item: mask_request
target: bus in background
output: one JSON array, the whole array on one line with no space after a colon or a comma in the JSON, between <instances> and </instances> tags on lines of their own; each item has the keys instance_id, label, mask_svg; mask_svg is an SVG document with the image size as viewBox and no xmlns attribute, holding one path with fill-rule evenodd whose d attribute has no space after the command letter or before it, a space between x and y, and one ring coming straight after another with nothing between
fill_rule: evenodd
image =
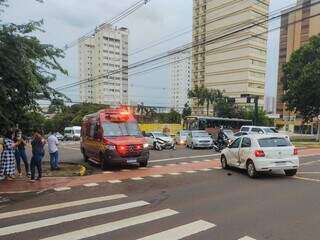
<instances>
[{"instance_id":1,"label":"bus in background","mask_svg":"<svg viewBox=\"0 0 320 240\"><path fill-rule=\"evenodd\" d=\"M251 125L253 124L252 120L238 119L225 118L211 117L189 116L184 119L183 125L183 129L188 130L205 130L210 134L213 136L217 137L217 135L221 127L225 129L231 130L234 132L238 132L242 126L247 125Z\"/></svg>"},{"instance_id":2,"label":"bus in background","mask_svg":"<svg viewBox=\"0 0 320 240\"><path fill-rule=\"evenodd\" d=\"M64 139L67 140L71 140L75 141L80 140L81 132L81 127L79 126L74 126L72 127L66 127L64 130Z\"/></svg>"},{"instance_id":3,"label":"bus in background","mask_svg":"<svg viewBox=\"0 0 320 240\"><path fill-rule=\"evenodd\" d=\"M142 134L140 130L137 122L133 115L129 113L128 109L124 107L114 108L100 110L99 112L85 116L83 119L81 135L81 151L85 161L89 160L100 165L102 169L106 169L111 166L117 165L136 164L142 167L147 167L149 156L149 146Z\"/></svg>"}]
</instances>

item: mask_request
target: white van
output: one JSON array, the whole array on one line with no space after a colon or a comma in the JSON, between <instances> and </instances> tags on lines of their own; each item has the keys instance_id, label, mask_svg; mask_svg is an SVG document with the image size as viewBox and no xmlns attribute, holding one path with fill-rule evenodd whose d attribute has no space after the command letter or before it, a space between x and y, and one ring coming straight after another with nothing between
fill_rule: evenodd
<instances>
[{"instance_id":1,"label":"white van","mask_svg":"<svg viewBox=\"0 0 320 240\"><path fill-rule=\"evenodd\" d=\"M66 127L64 130L64 136L65 140L72 140L77 141L75 140L80 140L81 132L81 127L79 126L75 126L71 127Z\"/></svg>"}]
</instances>

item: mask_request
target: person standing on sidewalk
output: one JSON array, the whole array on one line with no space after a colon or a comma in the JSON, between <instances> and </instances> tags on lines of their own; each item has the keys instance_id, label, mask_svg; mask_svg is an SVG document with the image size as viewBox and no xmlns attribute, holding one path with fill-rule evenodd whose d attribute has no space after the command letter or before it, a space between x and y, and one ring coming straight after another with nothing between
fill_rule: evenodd
<instances>
[{"instance_id":1,"label":"person standing on sidewalk","mask_svg":"<svg viewBox=\"0 0 320 240\"><path fill-rule=\"evenodd\" d=\"M0 163L0 180L2 180L6 178L9 180L13 180L15 176L15 147L18 145L14 143L13 138L13 131L9 130L8 130L5 136L3 143L3 150L1 154Z\"/></svg>"},{"instance_id":2,"label":"person standing on sidewalk","mask_svg":"<svg viewBox=\"0 0 320 240\"><path fill-rule=\"evenodd\" d=\"M17 144L17 147L15 151L15 155L17 168L19 176L22 176L21 165L21 158L24 163L26 173L27 177L30 177L29 166L26 152L25 148L26 144L27 146L25 138L22 136L22 132L19 130L17 130L15 134L14 142Z\"/></svg>"},{"instance_id":3,"label":"person standing on sidewalk","mask_svg":"<svg viewBox=\"0 0 320 240\"><path fill-rule=\"evenodd\" d=\"M32 147L31 169L31 181L33 182L35 181L35 171L36 167L38 171L38 177L36 180L41 180L42 174L42 160L45 154L44 147L44 146L46 142L38 131L37 130L34 134L34 137L31 143Z\"/></svg>"},{"instance_id":4,"label":"person standing on sidewalk","mask_svg":"<svg viewBox=\"0 0 320 240\"><path fill-rule=\"evenodd\" d=\"M58 148L59 142L56 136L52 133L51 132L48 138L48 148L50 156L50 159L51 171L56 170L60 170L59 165L59 157Z\"/></svg>"}]
</instances>

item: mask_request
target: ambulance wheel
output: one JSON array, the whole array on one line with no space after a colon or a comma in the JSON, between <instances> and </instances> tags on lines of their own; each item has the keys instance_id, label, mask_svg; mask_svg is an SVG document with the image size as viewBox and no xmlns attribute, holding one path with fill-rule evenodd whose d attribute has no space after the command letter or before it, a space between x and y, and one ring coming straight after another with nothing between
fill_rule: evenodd
<instances>
[{"instance_id":1,"label":"ambulance wheel","mask_svg":"<svg viewBox=\"0 0 320 240\"><path fill-rule=\"evenodd\" d=\"M140 162L139 165L141 167L147 167L148 163L148 161L142 161L144 162Z\"/></svg>"},{"instance_id":2,"label":"ambulance wheel","mask_svg":"<svg viewBox=\"0 0 320 240\"><path fill-rule=\"evenodd\" d=\"M101 152L100 157L100 161L102 171L103 170L107 170L110 166L107 159L105 157Z\"/></svg>"},{"instance_id":3,"label":"ambulance wheel","mask_svg":"<svg viewBox=\"0 0 320 240\"><path fill-rule=\"evenodd\" d=\"M85 150L83 149L82 148L83 159L85 162L89 162L87 161L89 160L87 155L86 154Z\"/></svg>"}]
</instances>

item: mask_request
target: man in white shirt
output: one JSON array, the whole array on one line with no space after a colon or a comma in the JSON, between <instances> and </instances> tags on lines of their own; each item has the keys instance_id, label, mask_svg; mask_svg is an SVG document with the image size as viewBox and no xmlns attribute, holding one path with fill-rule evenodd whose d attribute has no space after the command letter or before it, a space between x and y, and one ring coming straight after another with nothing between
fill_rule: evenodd
<instances>
[{"instance_id":1,"label":"man in white shirt","mask_svg":"<svg viewBox=\"0 0 320 240\"><path fill-rule=\"evenodd\" d=\"M48 148L50 156L50 160L51 170L60 170L59 165L59 159L58 148L59 142L56 136L52 133L51 132L48 138Z\"/></svg>"}]
</instances>

